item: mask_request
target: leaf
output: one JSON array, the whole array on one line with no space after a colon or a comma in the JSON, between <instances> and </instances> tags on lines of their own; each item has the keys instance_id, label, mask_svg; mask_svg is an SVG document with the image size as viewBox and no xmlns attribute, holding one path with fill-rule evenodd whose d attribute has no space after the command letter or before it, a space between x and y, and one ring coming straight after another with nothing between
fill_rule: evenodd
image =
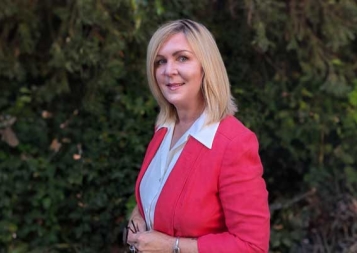
<instances>
[{"instance_id":1,"label":"leaf","mask_svg":"<svg viewBox=\"0 0 357 253\"><path fill-rule=\"evenodd\" d=\"M81 155L79 154L73 154L73 159L76 160L80 160L81 159Z\"/></svg>"},{"instance_id":2,"label":"leaf","mask_svg":"<svg viewBox=\"0 0 357 253\"><path fill-rule=\"evenodd\" d=\"M2 140L6 142L9 146L14 147L16 147L19 143L19 141L15 133L11 128L12 127L6 127L4 130L0 130L0 132L2 136Z\"/></svg>"},{"instance_id":3,"label":"leaf","mask_svg":"<svg viewBox=\"0 0 357 253\"><path fill-rule=\"evenodd\" d=\"M357 86L351 93L350 91L349 97L349 101L353 106L357 106Z\"/></svg>"},{"instance_id":4,"label":"leaf","mask_svg":"<svg viewBox=\"0 0 357 253\"><path fill-rule=\"evenodd\" d=\"M0 128L7 127L11 126L12 125L16 122L16 117L8 116L4 116L6 117L0 117Z\"/></svg>"},{"instance_id":5,"label":"leaf","mask_svg":"<svg viewBox=\"0 0 357 253\"><path fill-rule=\"evenodd\" d=\"M62 145L58 140L56 137L55 139L53 139L50 146L50 150L52 150L57 153L60 149Z\"/></svg>"},{"instance_id":6,"label":"leaf","mask_svg":"<svg viewBox=\"0 0 357 253\"><path fill-rule=\"evenodd\" d=\"M50 112L45 110L43 111L42 112L41 116L42 114L42 118L47 119L54 117L52 116L54 115Z\"/></svg>"},{"instance_id":7,"label":"leaf","mask_svg":"<svg viewBox=\"0 0 357 253\"><path fill-rule=\"evenodd\" d=\"M50 198L46 197L48 198L43 199L42 204L45 209L49 209L49 207L50 207L52 202Z\"/></svg>"}]
</instances>

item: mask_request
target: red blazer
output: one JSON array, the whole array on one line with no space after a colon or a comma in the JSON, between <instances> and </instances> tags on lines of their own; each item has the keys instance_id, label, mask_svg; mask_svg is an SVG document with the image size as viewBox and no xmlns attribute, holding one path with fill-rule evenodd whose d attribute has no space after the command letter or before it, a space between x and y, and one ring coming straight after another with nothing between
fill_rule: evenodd
<instances>
[{"instance_id":1,"label":"red blazer","mask_svg":"<svg viewBox=\"0 0 357 253\"><path fill-rule=\"evenodd\" d=\"M255 135L233 116L229 116L220 122L211 150L192 137L189 138L182 152L164 186L157 202L154 218L154 229L171 236L197 238L198 252L203 253L268 252L270 227L270 217L268 203L268 194L265 183L262 177L263 170L258 151L258 143ZM160 145L167 131L167 128L161 128L155 134L148 147L136 184L136 198L140 213L144 217L139 188L140 183L147 168Z\"/></svg>"}]
</instances>

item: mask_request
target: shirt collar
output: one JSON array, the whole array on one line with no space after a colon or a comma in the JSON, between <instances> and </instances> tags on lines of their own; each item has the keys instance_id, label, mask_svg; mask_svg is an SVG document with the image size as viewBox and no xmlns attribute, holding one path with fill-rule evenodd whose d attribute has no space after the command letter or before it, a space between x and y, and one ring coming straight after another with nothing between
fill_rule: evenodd
<instances>
[{"instance_id":1,"label":"shirt collar","mask_svg":"<svg viewBox=\"0 0 357 253\"><path fill-rule=\"evenodd\" d=\"M188 131L188 135L190 135L205 146L210 149L212 148L213 141L216 133L219 126L219 122L208 124L210 125L205 125L205 124L207 117L207 113L203 112L200 116L193 124L189 129ZM157 129L158 130L162 128L173 128L175 124L171 123L165 123L163 124L158 126Z\"/></svg>"}]
</instances>

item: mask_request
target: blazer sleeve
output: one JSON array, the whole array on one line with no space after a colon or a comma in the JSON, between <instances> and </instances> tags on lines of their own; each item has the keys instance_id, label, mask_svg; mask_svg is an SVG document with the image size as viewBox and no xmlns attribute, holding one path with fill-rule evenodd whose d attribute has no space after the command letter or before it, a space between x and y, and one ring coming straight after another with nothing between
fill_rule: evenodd
<instances>
[{"instance_id":1,"label":"blazer sleeve","mask_svg":"<svg viewBox=\"0 0 357 253\"><path fill-rule=\"evenodd\" d=\"M268 202L268 194L264 179L262 178L263 170L258 151L258 142L254 133L248 131L242 136L237 136L230 141L224 152L218 183L219 183L219 196L222 206L224 214L227 232L216 234L209 234L198 238L198 251L201 253L216 253L241 252L245 253L254 252L268 252L270 231L270 216Z\"/></svg>"}]
</instances>

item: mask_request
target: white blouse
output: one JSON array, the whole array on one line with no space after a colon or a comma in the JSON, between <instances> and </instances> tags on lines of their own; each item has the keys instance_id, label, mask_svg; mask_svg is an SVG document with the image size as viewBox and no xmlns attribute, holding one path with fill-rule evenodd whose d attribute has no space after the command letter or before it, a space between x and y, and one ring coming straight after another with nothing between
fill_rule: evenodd
<instances>
[{"instance_id":1,"label":"white blouse","mask_svg":"<svg viewBox=\"0 0 357 253\"><path fill-rule=\"evenodd\" d=\"M171 149L170 148L174 127L174 123L170 124L165 124L158 127L157 130L164 127L169 128L157 152L153 158L140 184L140 194L145 216L147 227L147 229L152 229L154 224L154 216L156 204L163 187L166 181L178 159L190 135L208 148L211 149L214 137L219 126L219 122L208 125L204 125L207 118L205 111L181 137Z\"/></svg>"}]
</instances>

